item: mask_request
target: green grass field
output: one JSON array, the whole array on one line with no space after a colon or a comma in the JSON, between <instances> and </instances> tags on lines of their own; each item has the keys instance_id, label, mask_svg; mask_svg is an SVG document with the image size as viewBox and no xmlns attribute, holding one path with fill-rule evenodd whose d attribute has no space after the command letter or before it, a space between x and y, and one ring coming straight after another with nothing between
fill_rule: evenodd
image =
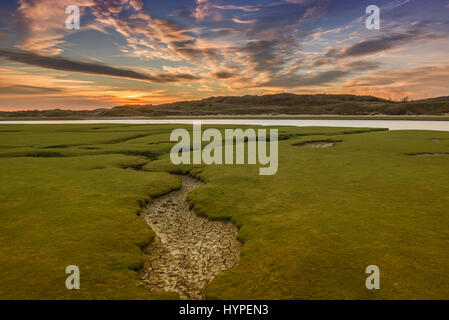
<instances>
[{"instance_id":1,"label":"green grass field","mask_svg":"<svg viewBox=\"0 0 449 320\"><path fill-rule=\"evenodd\" d=\"M259 165L197 166L173 166L168 156L173 143L169 142L170 131L180 126L157 125L0 125L0 299L177 299L175 293L151 293L142 286L136 273L145 258L141 250L155 235L139 215L142 205L155 197L180 187L180 179L170 173L189 172L208 182L191 193L190 199L197 213L215 219L231 219L240 229L238 238L243 244L240 263L237 267L218 276L209 284L206 294L209 299L448 299L449 286L449 156L415 157L408 154L449 152L449 132L413 131L375 131L367 129L327 128L280 128L279 171L275 176L259 176ZM65 288L65 267L74 264L81 269L81 290L71 292ZM381 269L381 289L370 291L365 288L365 268L373 263ZM309 148L301 142L326 139L343 140L332 148ZM143 166L143 171L125 170L129 166Z\"/></svg>"}]
</instances>

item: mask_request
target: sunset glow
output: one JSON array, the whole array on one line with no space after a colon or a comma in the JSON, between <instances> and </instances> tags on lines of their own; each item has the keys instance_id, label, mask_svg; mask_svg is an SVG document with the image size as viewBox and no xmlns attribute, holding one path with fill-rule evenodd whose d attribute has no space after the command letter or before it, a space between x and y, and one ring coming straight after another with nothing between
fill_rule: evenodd
<instances>
[{"instance_id":1,"label":"sunset glow","mask_svg":"<svg viewBox=\"0 0 449 320\"><path fill-rule=\"evenodd\" d=\"M144 105L205 98L211 96L280 93L344 93L370 95L398 100L406 96L418 99L449 95L449 0L424 1L420 0L337 1L327 0L228 0L170 0L162 1L122 0L7 0L1 2L0 39L0 110L41 109L91 109L127 105ZM365 25L367 6L375 4L381 9L381 30L368 30ZM67 30L66 25L66 8L69 4L80 7L81 23L79 30Z\"/></svg>"}]
</instances>

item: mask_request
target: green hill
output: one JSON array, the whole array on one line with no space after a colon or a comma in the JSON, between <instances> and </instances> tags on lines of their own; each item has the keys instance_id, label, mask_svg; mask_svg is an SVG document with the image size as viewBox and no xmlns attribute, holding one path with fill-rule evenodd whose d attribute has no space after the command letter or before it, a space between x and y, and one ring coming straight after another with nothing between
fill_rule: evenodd
<instances>
[{"instance_id":1,"label":"green hill","mask_svg":"<svg viewBox=\"0 0 449 320\"><path fill-rule=\"evenodd\" d=\"M256 96L231 96L213 97L201 100L177 102L169 104L138 106L121 106L110 109L85 110L79 111L57 109L53 110L37 110L6 112L0 112L0 117L42 117L57 118L66 117L163 117L172 116L176 117L195 116L218 116L223 115L227 116L282 115L351 115L355 116L362 115L423 115L438 116L449 115L449 97L440 97L436 98L401 102L388 100L370 96L342 95L329 95L325 94L313 95L300 95L284 93L283 94Z\"/></svg>"}]
</instances>

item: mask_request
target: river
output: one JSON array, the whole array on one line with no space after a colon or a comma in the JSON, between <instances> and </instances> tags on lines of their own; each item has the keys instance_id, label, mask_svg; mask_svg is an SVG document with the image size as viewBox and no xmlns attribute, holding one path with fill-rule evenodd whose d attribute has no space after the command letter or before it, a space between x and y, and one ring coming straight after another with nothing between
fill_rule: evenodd
<instances>
[{"instance_id":1,"label":"river","mask_svg":"<svg viewBox=\"0 0 449 320\"><path fill-rule=\"evenodd\" d=\"M336 120L332 119L314 120L292 119L291 120L281 119L200 119L201 123L205 125L249 125L272 126L286 126L309 127L345 127L368 128L385 128L391 130L422 130L445 131L449 131L449 121L408 120ZM114 120L49 120L27 121L0 121L0 124L138 124L190 124L198 120L186 119L160 119L156 120L150 119L118 119Z\"/></svg>"}]
</instances>

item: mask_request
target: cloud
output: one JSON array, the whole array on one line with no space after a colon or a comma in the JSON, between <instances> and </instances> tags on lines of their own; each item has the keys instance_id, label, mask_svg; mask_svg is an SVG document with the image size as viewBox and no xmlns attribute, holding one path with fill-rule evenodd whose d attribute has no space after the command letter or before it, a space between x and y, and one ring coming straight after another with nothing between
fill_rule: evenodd
<instances>
[{"instance_id":1,"label":"cloud","mask_svg":"<svg viewBox=\"0 0 449 320\"><path fill-rule=\"evenodd\" d=\"M58 88L51 88L34 86L24 85L12 85L10 86L0 86L0 93L5 94L19 94L24 95L22 94L30 95L49 94L62 92L62 89Z\"/></svg>"},{"instance_id":2,"label":"cloud","mask_svg":"<svg viewBox=\"0 0 449 320\"><path fill-rule=\"evenodd\" d=\"M364 40L352 45L339 48L329 48L325 55L326 57L339 58L354 57L370 55L389 50L405 45L417 40L428 40L441 38L441 36L432 33L414 32L409 32L407 33L401 33L385 35L378 37Z\"/></svg>"},{"instance_id":3,"label":"cloud","mask_svg":"<svg viewBox=\"0 0 449 320\"><path fill-rule=\"evenodd\" d=\"M108 85L98 84L93 81L75 80L70 73L44 72L35 72L29 73L30 67L17 65L2 66L0 68L0 88L2 105L0 109L28 108L33 109L66 108L79 109L107 107L128 104L157 104L183 100L184 95L176 93L176 86L172 86L166 90L150 88L144 84L134 83L131 88L118 86L114 84Z\"/></svg>"},{"instance_id":4,"label":"cloud","mask_svg":"<svg viewBox=\"0 0 449 320\"><path fill-rule=\"evenodd\" d=\"M261 10L261 8L257 7L249 6L245 6L227 5L213 5L213 7L218 9L225 10L241 10L247 12L256 12Z\"/></svg>"},{"instance_id":5,"label":"cloud","mask_svg":"<svg viewBox=\"0 0 449 320\"><path fill-rule=\"evenodd\" d=\"M100 4L89 9L96 18L96 23L100 25L99 28L104 28L111 29L123 36L127 43L126 48L121 48L126 55L143 59L160 59L178 62L187 59L194 57L200 59L206 59L212 52L214 48L204 48L204 55L202 55L202 48L197 47L197 30L194 28L190 29L184 28L175 22L170 20L155 18L148 14L141 11L134 12L132 9L124 11L120 11L108 2L101 2ZM207 2L200 2L203 4Z\"/></svg>"},{"instance_id":6,"label":"cloud","mask_svg":"<svg viewBox=\"0 0 449 320\"><path fill-rule=\"evenodd\" d=\"M299 73L295 71L291 71L286 73L277 73L272 75L270 79L257 85L258 87L277 88L294 88L317 87L321 87L335 84L357 73L378 69L380 65L377 61L364 61L360 60L349 62L330 70L320 71L311 71L307 73Z\"/></svg>"},{"instance_id":7,"label":"cloud","mask_svg":"<svg viewBox=\"0 0 449 320\"><path fill-rule=\"evenodd\" d=\"M218 20L220 17L220 15L216 13L214 14L211 9L213 9L214 6L208 1L210 0L196 0L196 6L194 10L193 11L192 16L198 21L202 21L206 19L207 18L214 20Z\"/></svg>"},{"instance_id":8,"label":"cloud","mask_svg":"<svg viewBox=\"0 0 449 320\"><path fill-rule=\"evenodd\" d=\"M341 32L344 29L340 27L338 28L336 28L324 30L320 29L316 31L315 31L309 35L314 40L319 40L322 36L327 35L329 35Z\"/></svg>"},{"instance_id":9,"label":"cloud","mask_svg":"<svg viewBox=\"0 0 449 320\"><path fill-rule=\"evenodd\" d=\"M425 97L446 96L449 91L449 84L447 80L449 77L449 63L445 64L403 69L398 69L386 71L382 70L375 71L358 77L352 78L346 81L342 88L350 93L359 94L363 94L369 92L376 95L398 99L407 96L413 99L419 99Z\"/></svg>"},{"instance_id":10,"label":"cloud","mask_svg":"<svg viewBox=\"0 0 449 320\"><path fill-rule=\"evenodd\" d=\"M374 61L362 60L358 60L356 61L352 61L343 65L347 68L348 68L352 71L367 71L374 70L380 68L381 63Z\"/></svg>"},{"instance_id":11,"label":"cloud","mask_svg":"<svg viewBox=\"0 0 449 320\"><path fill-rule=\"evenodd\" d=\"M275 40L260 40L258 41L254 41L248 42L246 46L238 49L242 53L247 54L247 58L249 63L253 66L254 71L268 71L273 72L280 71L285 60L285 56L282 51L282 42Z\"/></svg>"},{"instance_id":12,"label":"cloud","mask_svg":"<svg viewBox=\"0 0 449 320\"><path fill-rule=\"evenodd\" d=\"M395 0L397 1L393 1L382 7L380 9L391 10L406 4L410 2L412 0Z\"/></svg>"},{"instance_id":13,"label":"cloud","mask_svg":"<svg viewBox=\"0 0 449 320\"><path fill-rule=\"evenodd\" d=\"M194 40L195 36L189 31L179 27L176 23L162 19L154 19L143 11L143 0L79 0L75 3L81 10L81 30L67 30L65 24L67 16L65 10L67 6L74 4L72 0L19 0L19 6L14 14L15 21L21 28L20 32L22 43L15 45L20 49L26 51L32 51L40 54L57 56L64 51L66 43L66 37L74 33L89 30L96 30L107 34L116 32L122 35L126 40L131 49L139 49L139 53L143 53L141 48L146 48L145 57L160 58L165 57L174 61L181 59L166 46L171 42ZM205 0L197 0L203 2Z\"/></svg>"},{"instance_id":14,"label":"cloud","mask_svg":"<svg viewBox=\"0 0 449 320\"><path fill-rule=\"evenodd\" d=\"M313 2L315 0L285 0L285 2L293 4L303 5L307 5Z\"/></svg>"},{"instance_id":15,"label":"cloud","mask_svg":"<svg viewBox=\"0 0 449 320\"><path fill-rule=\"evenodd\" d=\"M143 7L143 1L141 0L122 0L122 2L126 7L127 5L131 7L135 10L138 11L142 9Z\"/></svg>"},{"instance_id":16,"label":"cloud","mask_svg":"<svg viewBox=\"0 0 449 320\"><path fill-rule=\"evenodd\" d=\"M352 21L351 5L346 3L333 4L328 0L294 0L252 1L250 5L235 1L207 0L172 1L161 4L139 0L77 0L82 10L81 35L73 37L66 37L78 31L65 31L65 7L72 0L18 0L17 21L24 28L17 33L22 36L16 44L23 50L4 49L0 54L8 60L55 70L93 74L158 83L184 83L179 86L169 86L171 98L184 96L188 99L200 97L204 94L261 92L286 89L319 90L319 86L337 88L349 79L373 72L382 66L391 71L391 64L381 65L375 61L361 59L381 52L384 59L398 57L388 52L407 47L409 51L402 51L404 58L398 64L419 63L413 55L418 55L427 61L430 54L441 60L441 55L433 49L441 47L442 43L429 44L427 54L421 54L425 48L410 45L441 37L447 31L443 7L448 1L442 1L439 6L441 17L434 14L436 5L422 5L423 12L409 12L399 20L386 19L381 31L367 31L364 25L364 10L353 9L362 17ZM61 54L64 50L77 50L98 37L83 31L93 29L105 33L110 42L107 46L108 56L120 54L142 68L121 68L90 61L79 61L63 58ZM396 15L409 7L408 0L388 0L385 7L387 16ZM40 82L22 83L30 87L20 87L21 79L11 83L0 81L1 88L17 85L14 90L22 91L24 95L35 90L32 86L39 87ZM127 83L134 86L132 91L119 93L122 101L142 98L135 92L149 87L142 83ZM147 64L159 66L161 71L145 72ZM111 88L107 88L108 95L118 97ZM101 61L104 48L94 57ZM52 72L57 79L63 77L64 73ZM23 66L30 74L35 72L34 68ZM92 48L84 52L92 56ZM54 87L67 88L59 83ZM94 85L98 79L90 77ZM429 21L423 21L422 17L429 17ZM9 64L18 69L17 64Z\"/></svg>"},{"instance_id":17,"label":"cloud","mask_svg":"<svg viewBox=\"0 0 449 320\"><path fill-rule=\"evenodd\" d=\"M60 47L66 42L62 39L67 35L77 31L75 30L67 30L65 24L67 16L65 11L67 6L75 4L72 0L61 0L57 1L49 0L19 0L18 3L19 6L14 15L17 24L22 30L21 34L23 42L17 46L18 48L50 55L55 55L59 54L64 50ZM94 4L92 0L77 0L76 4L81 10Z\"/></svg>"},{"instance_id":18,"label":"cloud","mask_svg":"<svg viewBox=\"0 0 449 320\"><path fill-rule=\"evenodd\" d=\"M199 80L198 77L188 74L173 74L169 73L147 74L127 69L118 68L98 63L77 61L59 57L48 57L29 52L17 51L13 51L4 49L0 49L0 56L12 61L49 69L99 75L117 77L143 81L147 81L157 83L172 83L184 81L190 81Z\"/></svg>"},{"instance_id":19,"label":"cloud","mask_svg":"<svg viewBox=\"0 0 449 320\"><path fill-rule=\"evenodd\" d=\"M236 23L243 24L250 24L255 23L259 21L258 19L251 19L243 20L235 17L235 18L231 19Z\"/></svg>"},{"instance_id":20,"label":"cloud","mask_svg":"<svg viewBox=\"0 0 449 320\"><path fill-rule=\"evenodd\" d=\"M311 74L304 75L294 74L283 75L282 77L278 77L270 80L259 85L261 87L293 88L315 86L321 86L329 84L340 80L351 73L345 70L330 70L328 71L318 72Z\"/></svg>"},{"instance_id":21,"label":"cloud","mask_svg":"<svg viewBox=\"0 0 449 320\"><path fill-rule=\"evenodd\" d=\"M209 20L218 21L222 19L222 14L221 16L220 10L236 11L253 12L257 12L261 10L260 7L240 5L220 5L214 4L208 0L196 0L196 6L193 11L192 16L198 21Z\"/></svg>"},{"instance_id":22,"label":"cloud","mask_svg":"<svg viewBox=\"0 0 449 320\"><path fill-rule=\"evenodd\" d=\"M315 19L321 17L325 14L326 9L325 7L317 6L313 6L315 7L308 8L301 19L299 21L300 24L302 24L312 19Z\"/></svg>"},{"instance_id":23,"label":"cloud","mask_svg":"<svg viewBox=\"0 0 449 320\"><path fill-rule=\"evenodd\" d=\"M225 79L229 79L234 77L238 74L232 72L226 71L218 71L213 73L212 72L211 76L217 79L221 80Z\"/></svg>"}]
</instances>

